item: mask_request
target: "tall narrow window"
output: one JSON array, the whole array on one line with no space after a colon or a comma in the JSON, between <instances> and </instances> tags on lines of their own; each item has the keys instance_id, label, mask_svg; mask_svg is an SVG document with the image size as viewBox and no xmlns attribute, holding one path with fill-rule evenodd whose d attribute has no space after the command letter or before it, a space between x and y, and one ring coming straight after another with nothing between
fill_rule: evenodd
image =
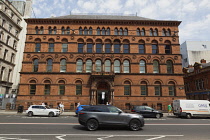
<instances>
[{"instance_id":1,"label":"tall narrow window","mask_svg":"<svg viewBox=\"0 0 210 140\"><path fill-rule=\"evenodd\" d=\"M76 81L75 86L76 84L76 95L82 95L82 82L80 81Z\"/></svg>"},{"instance_id":2,"label":"tall narrow window","mask_svg":"<svg viewBox=\"0 0 210 140\"><path fill-rule=\"evenodd\" d=\"M102 64L101 66L101 60L97 60L95 64L96 66L96 72L101 72L101 68Z\"/></svg>"},{"instance_id":3,"label":"tall narrow window","mask_svg":"<svg viewBox=\"0 0 210 140\"><path fill-rule=\"evenodd\" d=\"M92 28L90 26L89 31L89 35L92 35Z\"/></svg>"},{"instance_id":4,"label":"tall narrow window","mask_svg":"<svg viewBox=\"0 0 210 140\"><path fill-rule=\"evenodd\" d=\"M136 35L139 36L140 36L140 31L139 27L136 31Z\"/></svg>"},{"instance_id":5,"label":"tall narrow window","mask_svg":"<svg viewBox=\"0 0 210 140\"><path fill-rule=\"evenodd\" d=\"M14 59L15 55L16 54L12 53L10 61L12 63L14 63Z\"/></svg>"},{"instance_id":6,"label":"tall narrow window","mask_svg":"<svg viewBox=\"0 0 210 140\"><path fill-rule=\"evenodd\" d=\"M33 72L38 72L38 59L34 59L33 62Z\"/></svg>"},{"instance_id":7,"label":"tall narrow window","mask_svg":"<svg viewBox=\"0 0 210 140\"><path fill-rule=\"evenodd\" d=\"M88 43L87 46L87 53L92 53L93 48L93 44L92 43Z\"/></svg>"},{"instance_id":8,"label":"tall narrow window","mask_svg":"<svg viewBox=\"0 0 210 140\"><path fill-rule=\"evenodd\" d=\"M158 52L158 48L157 44L152 44L152 54L157 54Z\"/></svg>"},{"instance_id":9,"label":"tall narrow window","mask_svg":"<svg viewBox=\"0 0 210 140\"><path fill-rule=\"evenodd\" d=\"M6 44L9 45L10 37L11 36L7 36Z\"/></svg>"},{"instance_id":10,"label":"tall narrow window","mask_svg":"<svg viewBox=\"0 0 210 140\"><path fill-rule=\"evenodd\" d=\"M124 95L131 95L131 85L129 81L125 81L124 84Z\"/></svg>"},{"instance_id":11,"label":"tall narrow window","mask_svg":"<svg viewBox=\"0 0 210 140\"><path fill-rule=\"evenodd\" d=\"M79 30L79 35L82 35L83 33L82 27L80 27Z\"/></svg>"},{"instance_id":12,"label":"tall narrow window","mask_svg":"<svg viewBox=\"0 0 210 140\"><path fill-rule=\"evenodd\" d=\"M44 29L41 25L40 32L40 34L43 34L44 33Z\"/></svg>"},{"instance_id":13,"label":"tall narrow window","mask_svg":"<svg viewBox=\"0 0 210 140\"><path fill-rule=\"evenodd\" d=\"M162 29L162 36L166 36L166 30L164 29Z\"/></svg>"},{"instance_id":14,"label":"tall narrow window","mask_svg":"<svg viewBox=\"0 0 210 140\"><path fill-rule=\"evenodd\" d=\"M144 54L145 52L145 45L143 44L139 44L139 52L140 54Z\"/></svg>"},{"instance_id":15,"label":"tall narrow window","mask_svg":"<svg viewBox=\"0 0 210 140\"><path fill-rule=\"evenodd\" d=\"M102 35L105 35L106 33L104 26L102 29Z\"/></svg>"},{"instance_id":16,"label":"tall narrow window","mask_svg":"<svg viewBox=\"0 0 210 140\"><path fill-rule=\"evenodd\" d=\"M84 35L87 35L88 34L88 30L86 26L84 29Z\"/></svg>"},{"instance_id":17,"label":"tall narrow window","mask_svg":"<svg viewBox=\"0 0 210 140\"><path fill-rule=\"evenodd\" d=\"M114 35L118 35L118 29L116 27L114 30Z\"/></svg>"},{"instance_id":18,"label":"tall narrow window","mask_svg":"<svg viewBox=\"0 0 210 140\"><path fill-rule=\"evenodd\" d=\"M141 36L145 36L145 30L144 27L141 31Z\"/></svg>"},{"instance_id":19,"label":"tall narrow window","mask_svg":"<svg viewBox=\"0 0 210 140\"><path fill-rule=\"evenodd\" d=\"M53 33L56 34L57 34L57 28L55 26L53 29Z\"/></svg>"},{"instance_id":20,"label":"tall narrow window","mask_svg":"<svg viewBox=\"0 0 210 140\"><path fill-rule=\"evenodd\" d=\"M62 52L67 52L68 50L68 44L67 43L63 43L62 46Z\"/></svg>"},{"instance_id":21,"label":"tall narrow window","mask_svg":"<svg viewBox=\"0 0 210 140\"><path fill-rule=\"evenodd\" d=\"M70 27L67 27L66 30L66 34L70 34Z\"/></svg>"},{"instance_id":22,"label":"tall narrow window","mask_svg":"<svg viewBox=\"0 0 210 140\"><path fill-rule=\"evenodd\" d=\"M110 35L110 28L107 28L106 33L106 35Z\"/></svg>"},{"instance_id":23,"label":"tall narrow window","mask_svg":"<svg viewBox=\"0 0 210 140\"><path fill-rule=\"evenodd\" d=\"M153 63L153 73L159 73L159 62L156 60L154 60Z\"/></svg>"},{"instance_id":24,"label":"tall narrow window","mask_svg":"<svg viewBox=\"0 0 210 140\"><path fill-rule=\"evenodd\" d=\"M8 59L7 58L8 50L5 49L3 59L4 60Z\"/></svg>"},{"instance_id":25,"label":"tall narrow window","mask_svg":"<svg viewBox=\"0 0 210 140\"><path fill-rule=\"evenodd\" d=\"M39 34L39 29L36 25L35 30L36 34Z\"/></svg>"},{"instance_id":26,"label":"tall narrow window","mask_svg":"<svg viewBox=\"0 0 210 140\"><path fill-rule=\"evenodd\" d=\"M35 46L35 52L40 52L41 47L41 43L36 43Z\"/></svg>"},{"instance_id":27,"label":"tall narrow window","mask_svg":"<svg viewBox=\"0 0 210 140\"><path fill-rule=\"evenodd\" d=\"M102 44L97 43L96 46L96 53L102 53Z\"/></svg>"},{"instance_id":28,"label":"tall narrow window","mask_svg":"<svg viewBox=\"0 0 210 140\"><path fill-rule=\"evenodd\" d=\"M114 42L114 53L120 53L120 42L118 40Z\"/></svg>"},{"instance_id":29,"label":"tall narrow window","mask_svg":"<svg viewBox=\"0 0 210 140\"><path fill-rule=\"evenodd\" d=\"M114 73L120 73L120 61L119 60L115 60L114 63Z\"/></svg>"},{"instance_id":30,"label":"tall narrow window","mask_svg":"<svg viewBox=\"0 0 210 140\"><path fill-rule=\"evenodd\" d=\"M105 63L105 72L111 72L111 61L110 60L106 60Z\"/></svg>"},{"instance_id":31,"label":"tall narrow window","mask_svg":"<svg viewBox=\"0 0 210 140\"><path fill-rule=\"evenodd\" d=\"M35 95L36 93L36 81L35 80L31 80L30 83L30 95Z\"/></svg>"},{"instance_id":32,"label":"tall narrow window","mask_svg":"<svg viewBox=\"0 0 210 140\"><path fill-rule=\"evenodd\" d=\"M161 83L157 81L156 81L154 86L155 96L161 96Z\"/></svg>"},{"instance_id":33,"label":"tall narrow window","mask_svg":"<svg viewBox=\"0 0 210 140\"><path fill-rule=\"evenodd\" d=\"M61 29L62 34L65 34L65 28L63 26Z\"/></svg>"},{"instance_id":34,"label":"tall narrow window","mask_svg":"<svg viewBox=\"0 0 210 140\"><path fill-rule=\"evenodd\" d=\"M176 95L175 88L175 83L171 81L167 84L169 84L168 89L169 94L168 92L169 96L175 96Z\"/></svg>"},{"instance_id":35,"label":"tall narrow window","mask_svg":"<svg viewBox=\"0 0 210 140\"><path fill-rule=\"evenodd\" d=\"M50 26L48 29L48 34L52 34L52 28Z\"/></svg>"},{"instance_id":36,"label":"tall narrow window","mask_svg":"<svg viewBox=\"0 0 210 140\"><path fill-rule=\"evenodd\" d=\"M77 68L76 72L82 72L83 70L83 63L81 59L77 60L77 64L76 62Z\"/></svg>"},{"instance_id":37,"label":"tall narrow window","mask_svg":"<svg viewBox=\"0 0 210 140\"><path fill-rule=\"evenodd\" d=\"M124 30L124 35L128 35L128 29L126 27Z\"/></svg>"},{"instance_id":38,"label":"tall narrow window","mask_svg":"<svg viewBox=\"0 0 210 140\"><path fill-rule=\"evenodd\" d=\"M78 46L78 53L83 53L83 49L84 45L83 43L79 43Z\"/></svg>"},{"instance_id":39,"label":"tall narrow window","mask_svg":"<svg viewBox=\"0 0 210 140\"><path fill-rule=\"evenodd\" d=\"M130 49L129 44L123 44L123 52L125 53L129 53L130 52L129 49Z\"/></svg>"},{"instance_id":40,"label":"tall narrow window","mask_svg":"<svg viewBox=\"0 0 210 140\"><path fill-rule=\"evenodd\" d=\"M168 74L172 74L173 72L173 64L171 60L167 60L166 62L167 68L167 72Z\"/></svg>"},{"instance_id":41,"label":"tall narrow window","mask_svg":"<svg viewBox=\"0 0 210 140\"><path fill-rule=\"evenodd\" d=\"M155 29L154 32L154 36L158 36L158 29Z\"/></svg>"},{"instance_id":42,"label":"tall narrow window","mask_svg":"<svg viewBox=\"0 0 210 140\"><path fill-rule=\"evenodd\" d=\"M4 73L5 67L3 67L1 68L0 79L2 81L4 81Z\"/></svg>"},{"instance_id":43,"label":"tall narrow window","mask_svg":"<svg viewBox=\"0 0 210 140\"><path fill-rule=\"evenodd\" d=\"M86 71L87 73L91 73L92 71L92 61L91 60L87 60L86 63Z\"/></svg>"},{"instance_id":44,"label":"tall narrow window","mask_svg":"<svg viewBox=\"0 0 210 140\"><path fill-rule=\"evenodd\" d=\"M125 73L129 73L130 72L129 68L130 69L129 61L128 60L124 60L123 65L123 72Z\"/></svg>"},{"instance_id":45,"label":"tall narrow window","mask_svg":"<svg viewBox=\"0 0 210 140\"><path fill-rule=\"evenodd\" d=\"M146 65L144 60L140 60L140 65L139 63L140 69L140 73L146 73Z\"/></svg>"},{"instance_id":46,"label":"tall narrow window","mask_svg":"<svg viewBox=\"0 0 210 140\"><path fill-rule=\"evenodd\" d=\"M98 26L97 31L97 35L101 35L100 28Z\"/></svg>"},{"instance_id":47,"label":"tall narrow window","mask_svg":"<svg viewBox=\"0 0 210 140\"><path fill-rule=\"evenodd\" d=\"M153 36L153 29L150 29L150 36Z\"/></svg>"},{"instance_id":48,"label":"tall narrow window","mask_svg":"<svg viewBox=\"0 0 210 140\"><path fill-rule=\"evenodd\" d=\"M49 43L48 53L49 52L54 52L54 43Z\"/></svg>"},{"instance_id":49,"label":"tall narrow window","mask_svg":"<svg viewBox=\"0 0 210 140\"><path fill-rule=\"evenodd\" d=\"M52 59L48 59L47 62L47 72L52 72L53 64L53 63Z\"/></svg>"},{"instance_id":50,"label":"tall narrow window","mask_svg":"<svg viewBox=\"0 0 210 140\"><path fill-rule=\"evenodd\" d=\"M140 87L141 96L147 96L147 83L144 81L142 81Z\"/></svg>"},{"instance_id":51,"label":"tall narrow window","mask_svg":"<svg viewBox=\"0 0 210 140\"><path fill-rule=\"evenodd\" d=\"M51 85L50 86L51 82L49 80L45 80L44 83L44 94L46 95L50 95Z\"/></svg>"},{"instance_id":52,"label":"tall narrow window","mask_svg":"<svg viewBox=\"0 0 210 140\"><path fill-rule=\"evenodd\" d=\"M171 32L169 28L166 32L166 36L171 36Z\"/></svg>"},{"instance_id":53,"label":"tall narrow window","mask_svg":"<svg viewBox=\"0 0 210 140\"><path fill-rule=\"evenodd\" d=\"M105 53L111 53L111 44L105 44Z\"/></svg>"},{"instance_id":54,"label":"tall narrow window","mask_svg":"<svg viewBox=\"0 0 210 140\"><path fill-rule=\"evenodd\" d=\"M62 59L60 63L60 72L66 72L66 59Z\"/></svg>"},{"instance_id":55,"label":"tall narrow window","mask_svg":"<svg viewBox=\"0 0 210 140\"><path fill-rule=\"evenodd\" d=\"M7 82L10 82L10 78L12 70L10 69L7 76Z\"/></svg>"},{"instance_id":56,"label":"tall narrow window","mask_svg":"<svg viewBox=\"0 0 210 140\"><path fill-rule=\"evenodd\" d=\"M123 35L123 29L121 27L119 30L119 35Z\"/></svg>"},{"instance_id":57,"label":"tall narrow window","mask_svg":"<svg viewBox=\"0 0 210 140\"><path fill-rule=\"evenodd\" d=\"M61 80L58 82L59 86L59 93L57 94L61 95L65 95L65 81Z\"/></svg>"},{"instance_id":58,"label":"tall narrow window","mask_svg":"<svg viewBox=\"0 0 210 140\"><path fill-rule=\"evenodd\" d=\"M165 45L165 54L171 54L171 45Z\"/></svg>"}]
</instances>

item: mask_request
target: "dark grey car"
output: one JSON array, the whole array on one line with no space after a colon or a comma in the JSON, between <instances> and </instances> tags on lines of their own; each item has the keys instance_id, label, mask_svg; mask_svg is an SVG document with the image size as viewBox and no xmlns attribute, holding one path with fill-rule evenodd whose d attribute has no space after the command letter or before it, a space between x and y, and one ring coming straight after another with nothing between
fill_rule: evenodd
<instances>
[{"instance_id":1,"label":"dark grey car","mask_svg":"<svg viewBox=\"0 0 210 140\"><path fill-rule=\"evenodd\" d=\"M140 129L140 128L144 126L144 119L142 115L138 114L134 114L124 113L123 111L116 107L111 105L93 105L83 109L83 110L78 113L78 120L80 124L85 126L88 130L92 131L97 130L99 126L104 126L111 125L109 126L117 125L128 126L131 130L136 131Z\"/></svg>"}]
</instances>

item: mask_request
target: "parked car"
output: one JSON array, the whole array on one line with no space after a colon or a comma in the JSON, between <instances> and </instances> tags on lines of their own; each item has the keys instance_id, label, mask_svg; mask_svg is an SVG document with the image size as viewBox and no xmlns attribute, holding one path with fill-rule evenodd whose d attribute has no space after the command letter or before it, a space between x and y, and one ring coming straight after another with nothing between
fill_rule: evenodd
<instances>
[{"instance_id":1,"label":"parked car","mask_svg":"<svg viewBox=\"0 0 210 140\"><path fill-rule=\"evenodd\" d=\"M159 118L163 117L163 113L160 111L154 109L148 106L134 106L131 110L131 112L135 112L140 114L144 117L154 117Z\"/></svg>"},{"instance_id":2,"label":"parked car","mask_svg":"<svg viewBox=\"0 0 210 140\"><path fill-rule=\"evenodd\" d=\"M92 131L96 130L101 126L108 126L113 127L114 125L119 126L119 125L123 126L127 126L131 129L130 130L136 131L141 129L140 128L144 126L144 119L142 115L138 114L134 114L124 113L123 111L116 107L111 105L93 105L89 106L80 111L78 115L78 120L80 124L85 126L88 130Z\"/></svg>"},{"instance_id":3,"label":"parked car","mask_svg":"<svg viewBox=\"0 0 210 140\"><path fill-rule=\"evenodd\" d=\"M90 105L80 105L76 108L75 113L77 116L78 114L78 112L82 110L84 108Z\"/></svg>"},{"instance_id":4,"label":"parked car","mask_svg":"<svg viewBox=\"0 0 210 140\"><path fill-rule=\"evenodd\" d=\"M40 115L52 117L55 116L59 116L60 114L60 110L56 109L51 109L50 107L42 105L31 105L26 112L28 115L30 117L34 115Z\"/></svg>"}]
</instances>

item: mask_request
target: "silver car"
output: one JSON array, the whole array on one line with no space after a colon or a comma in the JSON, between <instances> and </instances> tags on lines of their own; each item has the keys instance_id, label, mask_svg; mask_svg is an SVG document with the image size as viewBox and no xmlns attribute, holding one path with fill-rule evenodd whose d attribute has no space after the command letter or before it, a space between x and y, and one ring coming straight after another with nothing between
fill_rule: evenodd
<instances>
[{"instance_id":1,"label":"silver car","mask_svg":"<svg viewBox=\"0 0 210 140\"><path fill-rule=\"evenodd\" d=\"M118 125L127 126L131 129L130 130L136 131L141 129L140 128L144 126L144 120L143 116L139 114L135 114L125 113L117 107L109 105L92 105L90 106L85 108L81 111L78 114L78 120L80 124L85 126L88 130L93 131L98 129L100 125L101 126L110 125L111 127L114 125Z\"/></svg>"}]
</instances>

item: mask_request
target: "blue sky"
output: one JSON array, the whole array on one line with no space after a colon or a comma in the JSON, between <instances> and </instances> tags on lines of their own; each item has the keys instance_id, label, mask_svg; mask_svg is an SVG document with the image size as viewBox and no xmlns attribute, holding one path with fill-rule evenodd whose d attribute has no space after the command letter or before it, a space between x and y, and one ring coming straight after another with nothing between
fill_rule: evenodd
<instances>
[{"instance_id":1,"label":"blue sky","mask_svg":"<svg viewBox=\"0 0 210 140\"><path fill-rule=\"evenodd\" d=\"M209 36L210 28L210 0L33 0L33 9L34 13L32 13L32 18L47 18L53 16L62 16L71 14L92 13L101 14L99 13L108 14L137 14L138 16L160 20L178 20L182 22L179 28L180 44L187 40L204 41L210 41L210 34Z\"/></svg>"}]
</instances>

